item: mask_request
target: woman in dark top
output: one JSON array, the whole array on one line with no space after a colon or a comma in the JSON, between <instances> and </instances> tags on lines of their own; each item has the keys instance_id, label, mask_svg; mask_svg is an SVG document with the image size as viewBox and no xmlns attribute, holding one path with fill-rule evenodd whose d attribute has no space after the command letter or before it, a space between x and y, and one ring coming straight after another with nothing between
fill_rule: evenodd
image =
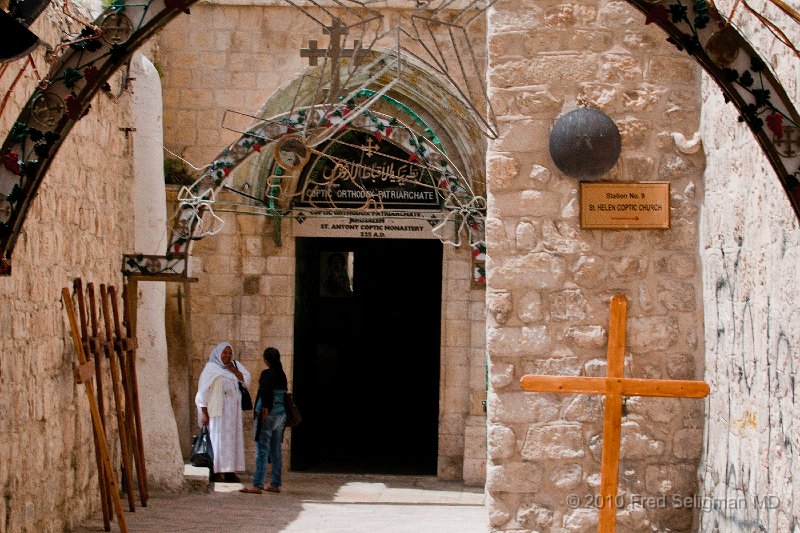
<instances>
[{"instance_id":1,"label":"woman in dark top","mask_svg":"<svg viewBox=\"0 0 800 533\"><path fill-rule=\"evenodd\" d=\"M280 353L275 347L269 347L262 353L267 368L260 374L259 389L254 409L255 421L256 463L252 486L243 488L240 492L259 494L264 490L271 492L280 492L282 469L282 455L281 444L286 421L286 414L284 404L284 395L288 388L287 379L280 360ZM264 489L268 459L272 465L270 486Z\"/></svg>"}]
</instances>

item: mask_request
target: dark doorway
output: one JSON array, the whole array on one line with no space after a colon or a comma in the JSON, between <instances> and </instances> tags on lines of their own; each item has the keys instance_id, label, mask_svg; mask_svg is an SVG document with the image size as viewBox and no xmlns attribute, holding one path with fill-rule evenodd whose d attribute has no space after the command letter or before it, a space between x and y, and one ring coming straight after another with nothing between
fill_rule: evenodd
<instances>
[{"instance_id":1,"label":"dark doorway","mask_svg":"<svg viewBox=\"0 0 800 533\"><path fill-rule=\"evenodd\" d=\"M292 470L389 474L436 474L437 465L439 393L442 244L434 240L395 240L298 238L296 242L297 269L294 367L293 376L296 401L303 414L303 422L292 430Z\"/></svg>"}]
</instances>

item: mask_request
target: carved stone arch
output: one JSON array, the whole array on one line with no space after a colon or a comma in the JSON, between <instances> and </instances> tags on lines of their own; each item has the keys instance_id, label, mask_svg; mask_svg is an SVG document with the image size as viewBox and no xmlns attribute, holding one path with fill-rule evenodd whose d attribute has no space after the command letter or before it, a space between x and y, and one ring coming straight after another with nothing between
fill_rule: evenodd
<instances>
[{"instance_id":1,"label":"carved stone arch","mask_svg":"<svg viewBox=\"0 0 800 533\"><path fill-rule=\"evenodd\" d=\"M200 239L206 234L216 233L214 227L208 230L207 213L211 211L215 196L224 188L230 175L242 162L255 153L261 153L267 162L271 162L271 154L278 150L275 145L295 136L300 137L304 127L312 117L322 121L323 128L336 128L345 127L345 116L361 130L392 141L410 155L410 161L423 164L435 169L442 177L437 189L443 204L452 193L461 198L470 199L475 196L468 181L441 148L439 139L421 119L415 129L392 116L368 109L351 113L360 115L354 118L349 114L346 104L330 107L319 105L305 107L267 119L259 120L236 141L224 149L208 168L191 186L183 187L179 195L180 206L168 253L187 253L192 241ZM270 206L276 215L280 215L282 210L289 207L287 202L279 202ZM284 169L280 174L264 177L268 180L280 179L288 174ZM257 184L256 188L271 189L276 183ZM294 192L294 184L284 194L291 196ZM303 165L298 165L295 170L300 171ZM301 159L305 162L309 159L304 155ZM311 146L304 148L309 151L314 150Z\"/></svg>"},{"instance_id":2,"label":"carved stone arch","mask_svg":"<svg viewBox=\"0 0 800 533\"><path fill-rule=\"evenodd\" d=\"M406 54L399 60L404 74L381 101L376 102L374 109L386 115L394 116L413 127L414 123L420 122L423 134L427 129L433 132L440 142L443 150L459 169L480 168L481 173L465 176L471 180L470 186L481 194L485 189L485 176L483 171L485 148L485 137L474 127L473 123L459 118L470 115L470 111L425 64ZM314 93L303 90L304 80L318 78L322 74L323 66L308 67L304 73L287 82L267 99L257 114L260 118L280 115L286 111L287 101L295 101L298 106L311 106L321 103L314 100ZM387 73L367 88L376 90L392 81L392 76ZM376 49L363 53L362 62L367 63L382 56L381 51ZM367 81L368 73L362 73L350 79L350 85L359 86Z\"/></svg>"},{"instance_id":3,"label":"carved stone arch","mask_svg":"<svg viewBox=\"0 0 800 533\"><path fill-rule=\"evenodd\" d=\"M87 34L85 39L71 45L50 72L43 84L32 93L4 141L0 154L0 274L9 275L13 250L29 207L45 176L50 163L74 124L87 112L90 100L104 85L113 72L122 66L139 46L181 12L187 12L194 0L149 0L142 3L113 4L94 23L105 32ZM734 26L728 25L722 30L724 19L707 0L684 4L678 0L665 0L659 3L651 3L644 0L626 0L646 15L646 24L655 23L669 35L668 40L691 55L719 85L753 133L773 167L796 215L800 220L800 117L782 85L763 59ZM119 24L126 19L130 25Z\"/></svg>"},{"instance_id":4,"label":"carved stone arch","mask_svg":"<svg viewBox=\"0 0 800 533\"><path fill-rule=\"evenodd\" d=\"M272 175L274 144L287 136L300 135L311 116L324 114L329 126L342 124L348 111L347 102L330 107L314 101L314 94L303 90L304 80L318 76L322 67L314 67L286 83L266 100L256 116L248 117L253 123L238 139L223 149L194 183L180 190L178 212L174 215L172 237L163 258L126 256L125 271L130 274L186 273L186 261L193 242L217 231L213 206L216 196L229 184L234 172L249 175L246 180L249 191L265 195L268 201L263 214L281 217L289 210L291 197L295 194L302 166L293 171L282 168L279 176ZM435 104L437 95L447 94L447 88L424 66L403 59L403 68L411 72L414 85L401 82L362 113L364 120L357 128L386 138L428 166L438 169L445 178L436 189L445 212L442 225L460 224L471 245L483 253L483 219L485 214L483 150L479 150L481 137L454 113L445 113ZM442 230L441 238L445 243L460 244L460 234ZM453 95L450 110L457 109L460 104ZM287 101L297 105L296 110L286 111ZM370 89L364 89L366 99L375 93ZM461 171L471 165L474 170L472 174ZM358 87L360 79L352 82Z\"/></svg>"}]
</instances>

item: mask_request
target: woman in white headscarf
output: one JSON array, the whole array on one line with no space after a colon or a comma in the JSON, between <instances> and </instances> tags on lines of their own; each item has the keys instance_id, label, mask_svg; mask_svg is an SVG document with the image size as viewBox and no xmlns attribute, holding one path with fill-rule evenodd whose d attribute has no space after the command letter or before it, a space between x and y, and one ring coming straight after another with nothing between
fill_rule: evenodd
<instances>
[{"instance_id":1,"label":"woman in white headscarf","mask_svg":"<svg viewBox=\"0 0 800 533\"><path fill-rule=\"evenodd\" d=\"M211 352L210 357L201 374L195 402L198 407L199 423L203 426L208 426L214 457L212 481L240 482L239 478L235 473L245 471L245 465L240 384L246 388L250 382L250 374L242 364L234 360L232 347L228 342L224 342L217 345Z\"/></svg>"}]
</instances>

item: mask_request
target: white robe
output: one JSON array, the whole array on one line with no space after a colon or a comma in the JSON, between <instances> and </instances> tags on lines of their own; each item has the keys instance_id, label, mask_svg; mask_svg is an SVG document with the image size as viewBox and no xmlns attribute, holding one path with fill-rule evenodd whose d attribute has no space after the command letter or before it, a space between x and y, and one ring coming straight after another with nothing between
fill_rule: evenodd
<instances>
[{"instance_id":1,"label":"white robe","mask_svg":"<svg viewBox=\"0 0 800 533\"><path fill-rule=\"evenodd\" d=\"M245 463L242 414L241 403L241 395L234 375L230 379L222 377L215 378L221 381L222 395L221 416L209 417L209 431L212 447L214 451L214 472L241 472L245 470Z\"/></svg>"},{"instance_id":2,"label":"white robe","mask_svg":"<svg viewBox=\"0 0 800 533\"><path fill-rule=\"evenodd\" d=\"M236 376L220 365L219 356L226 343L221 343L213 351L209 362L202 372L195 402L198 408L205 407L209 409L209 433L214 455L214 473L245 471L245 462L241 397ZM242 364L237 361L238 370L243 374L244 387L249 386L250 374ZM197 409L199 418L201 409ZM218 392L218 397L211 397Z\"/></svg>"}]
</instances>

